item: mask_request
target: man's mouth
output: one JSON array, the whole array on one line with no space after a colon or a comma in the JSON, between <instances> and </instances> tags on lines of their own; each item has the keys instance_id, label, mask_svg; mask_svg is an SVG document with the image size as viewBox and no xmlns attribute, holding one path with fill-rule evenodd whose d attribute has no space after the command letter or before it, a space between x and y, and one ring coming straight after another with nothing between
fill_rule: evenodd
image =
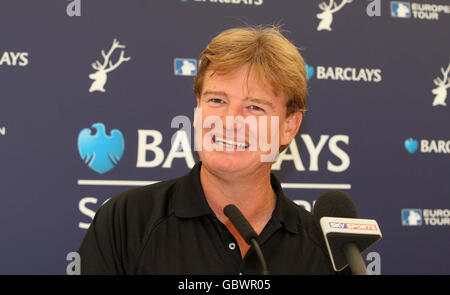
<instances>
[{"instance_id":1,"label":"man's mouth","mask_svg":"<svg viewBox=\"0 0 450 295\"><path fill-rule=\"evenodd\" d=\"M249 147L249 144L245 142L241 142L233 140L227 139L221 137L217 137L215 134L212 139L213 142L216 143L221 144L227 148L230 149L236 149L243 150Z\"/></svg>"}]
</instances>

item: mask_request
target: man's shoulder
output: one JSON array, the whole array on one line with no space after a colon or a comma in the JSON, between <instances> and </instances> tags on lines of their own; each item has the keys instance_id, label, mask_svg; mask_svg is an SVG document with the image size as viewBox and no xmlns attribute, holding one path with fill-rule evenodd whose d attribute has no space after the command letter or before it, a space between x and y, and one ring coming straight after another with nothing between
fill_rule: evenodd
<instances>
[{"instance_id":1,"label":"man's shoulder","mask_svg":"<svg viewBox=\"0 0 450 295\"><path fill-rule=\"evenodd\" d=\"M303 206L297 204L293 201L289 199L285 198L288 200L289 206L293 208L295 211L297 215L299 222L299 226L305 227L309 227L314 225L314 219L312 213L304 208Z\"/></svg>"},{"instance_id":2,"label":"man's shoulder","mask_svg":"<svg viewBox=\"0 0 450 295\"><path fill-rule=\"evenodd\" d=\"M297 204L290 200L290 206L292 206L297 214L298 222L298 230L302 238L304 238L309 242L307 247L309 253L315 253L317 259L324 259L324 265L328 265L322 270L324 273L335 274L334 270L333 270L331 265L329 255L326 246L322 231L320 227L317 223L312 213L304 208L304 207ZM346 271L339 274L346 274L349 272Z\"/></svg>"},{"instance_id":3,"label":"man's shoulder","mask_svg":"<svg viewBox=\"0 0 450 295\"><path fill-rule=\"evenodd\" d=\"M79 250L80 255L87 257L88 262L84 263L85 273L95 272L108 273L131 273L148 235L158 222L170 218L171 208L171 200L175 193L180 177L145 186L126 190L114 196L97 211ZM120 265L115 263L121 261Z\"/></svg>"},{"instance_id":4,"label":"man's shoulder","mask_svg":"<svg viewBox=\"0 0 450 295\"><path fill-rule=\"evenodd\" d=\"M119 215L128 220L131 219L138 221L142 221L151 217L161 217L170 213L171 209L171 200L177 189L177 185L181 177L163 181L144 186L126 190L114 196L100 208L103 211L109 212L109 214Z\"/></svg>"},{"instance_id":5,"label":"man's shoulder","mask_svg":"<svg viewBox=\"0 0 450 295\"><path fill-rule=\"evenodd\" d=\"M289 200L290 206L295 209L297 215L298 221L298 227L299 231L304 233L315 243L322 247L323 247L323 240L321 230L315 221L313 214L302 206L297 204L291 200Z\"/></svg>"},{"instance_id":6,"label":"man's shoulder","mask_svg":"<svg viewBox=\"0 0 450 295\"><path fill-rule=\"evenodd\" d=\"M144 186L134 188L126 190L112 197L110 201L115 201L121 203L142 203L149 202L155 199L163 198L170 194L175 188L178 182L181 177L168 180L157 182Z\"/></svg>"}]
</instances>

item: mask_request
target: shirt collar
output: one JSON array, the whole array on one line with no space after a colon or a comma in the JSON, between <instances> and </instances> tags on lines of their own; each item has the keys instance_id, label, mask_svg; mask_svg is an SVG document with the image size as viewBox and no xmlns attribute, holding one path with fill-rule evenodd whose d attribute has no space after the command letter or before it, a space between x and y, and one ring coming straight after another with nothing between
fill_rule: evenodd
<instances>
[{"instance_id":1,"label":"shirt collar","mask_svg":"<svg viewBox=\"0 0 450 295\"><path fill-rule=\"evenodd\" d=\"M300 219L298 218L298 214L297 209L295 204L285 196L282 190L281 185L275 175L271 173L271 184L274 191L277 196L276 205L272 215L272 221L281 223L289 232L295 233L299 233L299 225Z\"/></svg>"},{"instance_id":2,"label":"shirt collar","mask_svg":"<svg viewBox=\"0 0 450 295\"><path fill-rule=\"evenodd\" d=\"M189 173L181 178L176 189L176 193L174 197L173 204L174 212L177 217L186 218L191 218L214 214L214 213L207 203L200 180L200 175L201 161L196 163ZM285 227L286 230L293 233L298 233L299 223L298 213L294 203L287 198L283 193L279 180L271 173L271 184L277 197L275 208L272 215L272 221L280 224Z\"/></svg>"},{"instance_id":3,"label":"shirt collar","mask_svg":"<svg viewBox=\"0 0 450 295\"><path fill-rule=\"evenodd\" d=\"M201 185L200 178L200 174L201 162L197 162L188 174L182 177L181 178L179 184L176 189L176 192L173 205L175 214L177 217L186 218L190 218L197 217L205 215L213 214L212 210L209 206L206 200L203 189Z\"/></svg>"}]
</instances>

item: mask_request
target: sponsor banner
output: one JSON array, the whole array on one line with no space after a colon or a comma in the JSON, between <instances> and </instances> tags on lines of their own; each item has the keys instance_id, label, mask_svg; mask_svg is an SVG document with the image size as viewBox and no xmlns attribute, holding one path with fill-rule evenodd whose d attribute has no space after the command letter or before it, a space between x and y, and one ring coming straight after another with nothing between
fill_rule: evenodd
<instances>
[{"instance_id":1,"label":"sponsor banner","mask_svg":"<svg viewBox=\"0 0 450 295\"><path fill-rule=\"evenodd\" d=\"M308 81L314 77L318 80L328 80L350 82L368 82L377 83L382 81L382 70L379 68L360 68L352 67L324 66L320 65L315 67L307 64L306 66L307 74Z\"/></svg>"},{"instance_id":2,"label":"sponsor banner","mask_svg":"<svg viewBox=\"0 0 450 295\"><path fill-rule=\"evenodd\" d=\"M422 139L418 140L411 137L404 141L404 147L409 154L415 154L416 152L426 154L450 154L450 140L440 139Z\"/></svg>"},{"instance_id":3,"label":"sponsor banner","mask_svg":"<svg viewBox=\"0 0 450 295\"><path fill-rule=\"evenodd\" d=\"M29 63L29 53L27 52L4 51L3 51L4 52L0 51L0 67L13 67L17 66L20 67L24 67L28 65Z\"/></svg>"},{"instance_id":4,"label":"sponsor banner","mask_svg":"<svg viewBox=\"0 0 450 295\"><path fill-rule=\"evenodd\" d=\"M350 139L348 135L339 134L335 135L321 134L318 139L308 134L299 134L290 144L276 159L272 165L272 170L280 170L284 162L292 162L297 171L319 171L325 169L330 172L340 173L349 170L351 160L348 148ZM78 134L78 139L77 143L79 155L88 167L100 174L106 173L119 164L125 149L125 137L120 130L114 128L108 134L104 123L99 122L92 124L91 128L83 128ZM175 131L171 139L171 151L165 152L160 146L163 140L163 135L161 131L148 129L138 129L138 148L136 158L136 168L152 168L160 166L164 168L171 168L175 158L184 159L187 167L192 168L194 165L193 148L190 136L194 132L185 129ZM305 146L309 159L309 165L305 165L305 160L301 158L297 141ZM321 155L327 149L337 160L326 159L326 161L321 160ZM182 125L186 127L193 126L189 122ZM185 115L184 119L189 120Z\"/></svg>"}]
</instances>

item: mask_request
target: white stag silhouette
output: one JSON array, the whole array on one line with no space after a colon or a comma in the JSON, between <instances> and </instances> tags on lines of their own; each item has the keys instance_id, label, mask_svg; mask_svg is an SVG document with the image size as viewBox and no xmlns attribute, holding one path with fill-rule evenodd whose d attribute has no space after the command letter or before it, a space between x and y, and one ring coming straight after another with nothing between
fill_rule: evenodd
<instances>
[{"instance_id":1,"label":"white stag silhouette","mask_svg":"<svg viewBox=\"0 0 450 295\"><path fill-rule=\"evenodd\" d=\"M345 6L345 4L351 3L354 0L342 0L342 2L338 5L333 1L335 0L330 0L329 4L328 5L324 2L320 3L319 7L322 11L321 13L317 14L317 18L321 20L317 28L317 31L326 30L331 31L331 25L333 21L333 14L341 9Z\"/></svg>"},{"instance_id":2,"label":"white stag silhouette","mask_svg":"<svg viewBox=\"0 0 450 295\"><path fill-rule=\"evenodd\" d=\"M439 77L433 80L435 84L437 87L433 89L432 88L432 93L436 95L433 102L432 106L441 105L446 107L447 90L450 86L450 78L448 77L450 70L450 63L445 71L441 67L441 71L443 75L443 79L439 78Z\"/></svg>"},{"instance_id":3,"label":"white stag silhouette","mask_svg":"<svg viewBox=\"0 0 450 295\"><path fill-rule=\"evenodd\" d=\"M96 72L89 75L90 79L94 80L90 87L89 92L98 91L105 92L104 86L105 86L107 79L107 73L108 73L116 69L122 62L127 61L131 59L131 57L124 58L124 52L122 49L119 59L114 65L110 60L111 55L115 49L120 48L125 48L126 46L121 44L114 38L113 43L111 48L107 54L105 54L104 50L101 50L101 53L104 59L103 65L98 61L94 61L96 62L91 64L92 68L96 70Z\"/></svg>"}]
</instances>

